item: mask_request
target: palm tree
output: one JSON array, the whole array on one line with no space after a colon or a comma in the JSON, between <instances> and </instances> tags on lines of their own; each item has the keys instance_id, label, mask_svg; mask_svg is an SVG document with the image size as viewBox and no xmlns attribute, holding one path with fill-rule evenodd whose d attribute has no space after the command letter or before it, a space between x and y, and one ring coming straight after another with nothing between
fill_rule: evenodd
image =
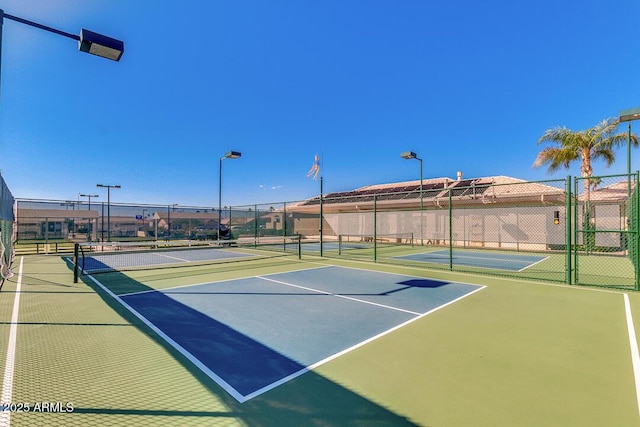
<instances>
[{"instance_id":1,"label":"palm tree","mask_svg":"<svg viewBox=\"0 0 640 427\"><path fill-rule=\"evenodd\" d=\"M590 179L593 173L592 162L601 159L605 161L605 166L608 167L615 162L615 148L627 143L628 133L624 132L616 133L619 123L618 118L610 118L600 122L593 127L582 131L573 131L564 127L557 127L549 129L539 138L538 144L549 142L557 146L546 146L538 155L533 166L538 167L548 164L548 172L554 172L562 167L566 169L575 161L581 160L581 175L584 180L584 188L583 227L585 231L584 242L586 251L592 250L595 246L595 236L593 232L593 225L591 221L594 213L590 204L590 191L600 184L600 179ZM633 147L638 147L638 137L634 134L630 134L630 141Z\"/></svg>"},{"instance_id":2,"label":"palm tree","mask_svg":"<svg viewBox=\"0 0 640 427\"><path fill-rule=\"evenodd\" d=\"M556 146L548 146L539 152L533 166L538 167L548 164L548 172L554 172L563 167L567 169L575 161L581 160L581 175L584 179L585 199L590 200L590 178L593 174L592 161L603 159L607 168L615 162L615 153L614 149L627 143L628 134L624 132L616 133L619 123L618 118L610 118L600 122L593 127L582 131L573 131L565 127L557 127L549 129L539 138L538 144L555 142ZM631 133L631 143L633 147L638 147L638 136Z\"/></svg>"}]
</instances>

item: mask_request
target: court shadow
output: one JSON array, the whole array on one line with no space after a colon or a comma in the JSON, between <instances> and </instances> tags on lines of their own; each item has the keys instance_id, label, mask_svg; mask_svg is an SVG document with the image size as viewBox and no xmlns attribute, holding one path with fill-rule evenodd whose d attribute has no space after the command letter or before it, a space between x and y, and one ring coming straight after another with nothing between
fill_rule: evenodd
<instances>
[{"instance_id":1,"label":"court shadow","mask_svg":"<svg viewBox=\"0 0 640 427\"><path fill-rule=\"evenodd\" d=\"M405 291L411 288L418 288L433 289L445 286L451 283L448 282L438 281L437 280L416 278L395 283L404 287L390 290L382 293L379 295L390 295L399 292Z\"/></svg>"},{"instance_id":2,"label":"court shadow","mask_svg":"<svg viewBox=\"0 0 640 427\"><path fill-rule=\"evenodd\" d=\"M398 284L407 286L411 287L422 288L436 288L448 285L450 283L448 282L441 281L429 279L415 278L416 279L411 279L400 282Z\"/></svg>"}]
</instances>

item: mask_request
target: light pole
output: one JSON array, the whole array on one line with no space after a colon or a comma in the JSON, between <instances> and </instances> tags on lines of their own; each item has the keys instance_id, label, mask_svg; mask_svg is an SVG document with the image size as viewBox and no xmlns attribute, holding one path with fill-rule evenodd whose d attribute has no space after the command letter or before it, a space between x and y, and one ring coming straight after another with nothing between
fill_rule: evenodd
<instances>
[{"instance_id":1,"label":"light pole","mask_svg":"<svg viewBox=\"0 0 640 427\"><path fill-rule=\"evenodd\" d=\"M122 187L119 185L111 185L97 184L97 187L102 188L107 188L108 201L107 202L107 229L108 227L107 234L108 239L109 243L111 241L110 234L111 231L110 226L110 189L113 188L119 189Z\"/></svg>"},{"instance_id":2,"label":"light pole","mask_svg":"<svg viewBox=\"0 0 640 427\"><path fill-rule=\"evenodd\" d=\"M91 198L97 198L100 196L98 195L80 194L77 196L82 197L87 197L88 199L88 210L91 210Z\"/></svg>"},{"instance_id":3,"label":"light pole","mask_svg":"<svg viewBox=\"0 0 640 427\"><path fill-rule=\"evenodd\" d=\"M627 147L627 164L628 186L628 195L630 198L631 184L631 125L631 121L635 120L640 119L640 106L635 108L629 109L621 111L619 117L619 123L628 122Z\"/></svg>"},{"instance_id":4,"label":"light pole","mask_svg":"<svg viewBox=\"0 0 640 427\"><path fill-rule=\"evenodd\" d=\"M220 158L219 165L219 192L218 215L218 225L217 240L220 240L221 223L222 215L222 161L226 159L236 159L241 157L241 153L237 151L228 151L224 156Z\"/></svg>"},{"instance_id":5,"label":"light pole","mask_svg":"<svg viewBox=\"0 0 640 427\"><path fill-rule=\"evenodd\" d=\"M401 152L401 157L404 159L414 159L419 160L420 164L420 211L421 209L420 216L420 228L421 246L423 246L423 186L423 160L417 156L417 153L411 151Z\"/></svg>"},{"instance_id":6,"label":"light pole","mask_svg":"<svg viewBox=\"0 0 640 427\"><path fill-rule=\"evenodd\" d=\"M78 195L79 199L81 197L87 197L88 199L88 211L92 210L91 209L91 197L96 198L100 196L98 195L83 194L79 193ZM91 238L91 220L87 219L88 226L87 227L89 231L88 232L88 239L90 242ZM97 232L97 220L96 222L96 234ZM97 238L97 233L96 235L96 240ZM80 209L80 206L77 207Z\"/></svg>"}]
</instances>

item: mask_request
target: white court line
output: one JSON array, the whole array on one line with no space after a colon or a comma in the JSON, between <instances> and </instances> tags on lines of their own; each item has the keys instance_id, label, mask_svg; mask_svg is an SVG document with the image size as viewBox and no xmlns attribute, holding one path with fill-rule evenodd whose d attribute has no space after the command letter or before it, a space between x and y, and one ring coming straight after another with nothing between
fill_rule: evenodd
<instances>
[{"instance_id":1,"label":"white court line","mask_svg":"<svg viewBox=\"0 0 640 427\"><path fill-rule=\"evenodd\" d=\"M634 375L636 390L636 395L639 413L640 415L640 353L638 349L638 345L632 315L628 294L624 293L625 314L626 314L627 325L630 347Z\"/></svg>"},{"instance_id":2,"label":"white court line","mask_svg":"<svg viewBox=\"0 0 640 427\"><path fill-rule=\"evenodd\" d=\"M372 302L339 294L329 292L312 288L306 287L285 282L261 276L255 276L257 278L281 284L288 286L310 291L326 295L333 296L362 303L376 306L389 309L403 312L418 316L423 314L421 313L415 312L396 307L386 305Z\"/></svg>"},{"instance_id":3,"label":"white court line","mask_svg":"<svg viewBox=\"0 0 640 427\"><path fill-rule=\"evenodd\" d=\"M521 272L534 266L550 258L548 257L544 257L544 258L525 267L517 271L520 272Z\"/></svg>"},{"instance_id":4,"label":"white court line","mask_svg":"<svg viewBox=\"0 0 640 427\"><path fill-rule=\"evenodd\" d=\"M190 260L173 256L166 254L154 252L154 253L151 254L157 255L161 257L167 258L184 262L190 262Z\"/></svg>"},{"instance_id":5,"label":"white court line","mask_svg":"<svg viewBox=\"0 0 640 427\"><path fill-rule=\"evenodd\" d=\"M13 382L14 374L18 318L21 289L23 265L24 257L21 257L20 262L13 307L7 352L5 362L5 368L2 389L2 393L0 399L0 427L9 427L10 423L10 413L9 408L6 408L1 405L8 404L12 401Z\"/></svg>"}]
</instances>

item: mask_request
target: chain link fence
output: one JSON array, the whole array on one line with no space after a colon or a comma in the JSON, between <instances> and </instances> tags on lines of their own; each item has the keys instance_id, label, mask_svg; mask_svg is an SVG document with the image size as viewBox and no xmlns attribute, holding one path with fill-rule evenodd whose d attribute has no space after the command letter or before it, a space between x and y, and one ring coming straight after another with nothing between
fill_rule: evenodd
<instances>
[{"instance_id":1,"label":"chain link fence","mask_svg":"<svg viewBox=\"0 0 640 427\"><path fill-rule=\"evenodd\" d=\"M436 179L410 183L402 187L393 184L372 186L353 191L325 194L301 201L226 207L220 210L208 207L115 204L60 201L17 200L18 248L47 253L72 249L73 242L88 241L175 239L186 240L233 239L251 237L299 235L303 237L302 255L380 262L407 266L565 283L638 289L638 197L636 193L638 178L636 174L529 182L507 177L496 177L467 180Z\"/></svg>"}]
</instances>

